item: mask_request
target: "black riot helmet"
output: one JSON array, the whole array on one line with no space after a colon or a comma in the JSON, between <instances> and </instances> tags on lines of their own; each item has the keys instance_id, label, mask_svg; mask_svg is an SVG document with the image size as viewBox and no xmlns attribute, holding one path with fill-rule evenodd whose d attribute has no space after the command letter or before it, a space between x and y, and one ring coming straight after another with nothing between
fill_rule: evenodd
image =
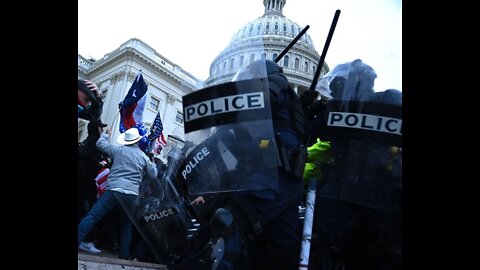
<instances>
[{"instance_id":1,"label":"black riot helmet","mask_svg":"<svg viewBox=\"0 0 480 270\"><path fill-rule=\"evenodd\" d=\"M270 75L279 73L283 73L283 68L280 66L275 62L271 60L270 60L260 60L253 63L259 62L261 62L260 63L264 61L265 63L266 68L267 76Z\"/></svg>"},{"instance_id":2,"label":"black riot helmet","mask_svg":"<svg viewBox=\"0 0 480 270\"><path fill-rule=\"evenodd\" d=\"M396 89L388 89L384 91L376 93L376 102L386 104L398 105L402 106L402 92Z\"/></svg>"}]
</instances>

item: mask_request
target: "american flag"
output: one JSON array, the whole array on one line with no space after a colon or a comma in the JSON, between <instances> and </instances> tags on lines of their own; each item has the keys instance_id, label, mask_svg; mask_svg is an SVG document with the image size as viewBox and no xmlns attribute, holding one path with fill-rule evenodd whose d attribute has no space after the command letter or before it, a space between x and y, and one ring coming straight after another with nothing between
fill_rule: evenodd
<instances>
[{"instance_id":1,"label":"american flag","mask_svg":"<svg viewBox=\"0 0 480 270\"><path fill-rule=\"evenodd\" d=\"M153 152L156 154L160 154L160 152L167 144L167 143L164 137L163 133L162 132L161 136L156 139L154 144L154 148Z\"/></svg>"},{"instance_id":2,"label":"american flag","mask_svg":"<svg viewBox=\"0 0 480 270\"><path fill-rule=\"evenodd\" d=\"M166 146L166 142L162 132L163 130L163 125L161 120L160 113L157 113L153 124L150 130L150 133L148 137L148 147L149 151L153 146L154 153L160 145L162 148Z\"/></svg>"},{"instance_id":3,"label":"american flag","mask_svg":"<svg viewBox=\"0 0 480 270\"><path fill-rule=\"evenodd\" d=\"M104 191L105 193L108 178L109 172L109 168L104 168L100 169L98 174L95 179L96 184L97 188L97 198L98 198L103 195Z\"/></svg>"}]
</instances>

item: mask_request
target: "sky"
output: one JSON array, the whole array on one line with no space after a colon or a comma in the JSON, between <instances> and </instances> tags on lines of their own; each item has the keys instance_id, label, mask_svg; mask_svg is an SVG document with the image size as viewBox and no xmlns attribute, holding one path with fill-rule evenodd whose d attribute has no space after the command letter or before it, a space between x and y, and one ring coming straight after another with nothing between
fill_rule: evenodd
<instances>
[{"instance_id":1,"label":"sky","mask_svg":"<svg viewBox=\"0 0 480 270\"><path fill-rule=\"evenodd\" d=\"M132 38L138 38L150 46L158 53L199 79L206 80L209 75L210 64L227 46L235 33L246 24L262 16L264 12L263 0L94 0L78 0L78 53L84 57L98 59L116 49L122 44ZM303 28L307 25L311 26L306 33L312 38L316 50L321 55L336 9L341 11L325 60L331 69L339 64L359 59L373 68L377 74L374 89L380 91L393 88L402 91L402 0L287 0L283 10L283 15Z\"/></svg>"}]
</instances>

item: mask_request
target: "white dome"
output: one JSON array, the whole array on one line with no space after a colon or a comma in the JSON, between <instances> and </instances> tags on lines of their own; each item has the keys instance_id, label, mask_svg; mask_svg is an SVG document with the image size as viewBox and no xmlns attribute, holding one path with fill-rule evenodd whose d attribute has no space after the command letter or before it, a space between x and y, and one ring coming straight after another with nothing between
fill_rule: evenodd
<instances>
[{"instance_id":1,"label":"white dome","mask_svg":"<svg viewBox=\"0 0 480 270\"><path fill-rule=\"evenodd\" d=\"M234 34L227 47L215 58L210 67L210 76L205 82L206 85L213 85L230 81L233 76L239 68L263 57L274 60L304 28L283 15L282 10L287 0L263 0L265 11L263 16L247 23ZM307 33L304 34L278 63L282 67L290 82L300 86L304 89L308 87L314 75L320 56L316 50L313 41ZM328 66L324 63L322 69L324 75L328 70ZM254 40L263 40L261 45L257 42L251 42Z\"/></svg>"},{"instance_id":2,"label":"white dome","mask_svg":"<svg viewBox=\"0 0 480 270\"><path fill-rule=\"evenodd\" d=\"M266 13L262 16L248 23L235 33L228 47L236 44L237 43L241 43L247 38L263 36L286 37L291 40L297 36L301 32L304 27L301 27L296 23L292 21L280 13L271 13ZM315 51L314 43L306 32L297 42L296 44L301 44Z\"/></svg>"}]
</instances>

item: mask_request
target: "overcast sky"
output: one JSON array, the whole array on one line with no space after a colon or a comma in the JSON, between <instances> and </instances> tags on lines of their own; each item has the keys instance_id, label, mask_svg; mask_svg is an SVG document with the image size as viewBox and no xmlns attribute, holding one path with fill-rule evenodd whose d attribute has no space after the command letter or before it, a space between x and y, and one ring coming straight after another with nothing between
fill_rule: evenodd
<instances>
[{"instance_id":1,"label":"overcast sky","mask_svg":"<svg viewBox=\"0 0 480 270\"><path fill-rule=\"evenodd\" d=\"M78 0L78 53L85 57L99 59L114 50L131 38L138 38L149 45L162 55L196 77L203 80L208 79L210 64L214 59L229 43L234 34L247 23L263 15L264 11L263 0L86 0ZM375 82L375 91L381 91L391 88L402 90L402 0L287 0L282 13L302 28L311 25L307 33L313 40L316 50L321 54L336 10L340 8L341 12L325 61L331 69L336 65L359 58L374 68L378 76Z\"/></svg>"}]
</instances>

